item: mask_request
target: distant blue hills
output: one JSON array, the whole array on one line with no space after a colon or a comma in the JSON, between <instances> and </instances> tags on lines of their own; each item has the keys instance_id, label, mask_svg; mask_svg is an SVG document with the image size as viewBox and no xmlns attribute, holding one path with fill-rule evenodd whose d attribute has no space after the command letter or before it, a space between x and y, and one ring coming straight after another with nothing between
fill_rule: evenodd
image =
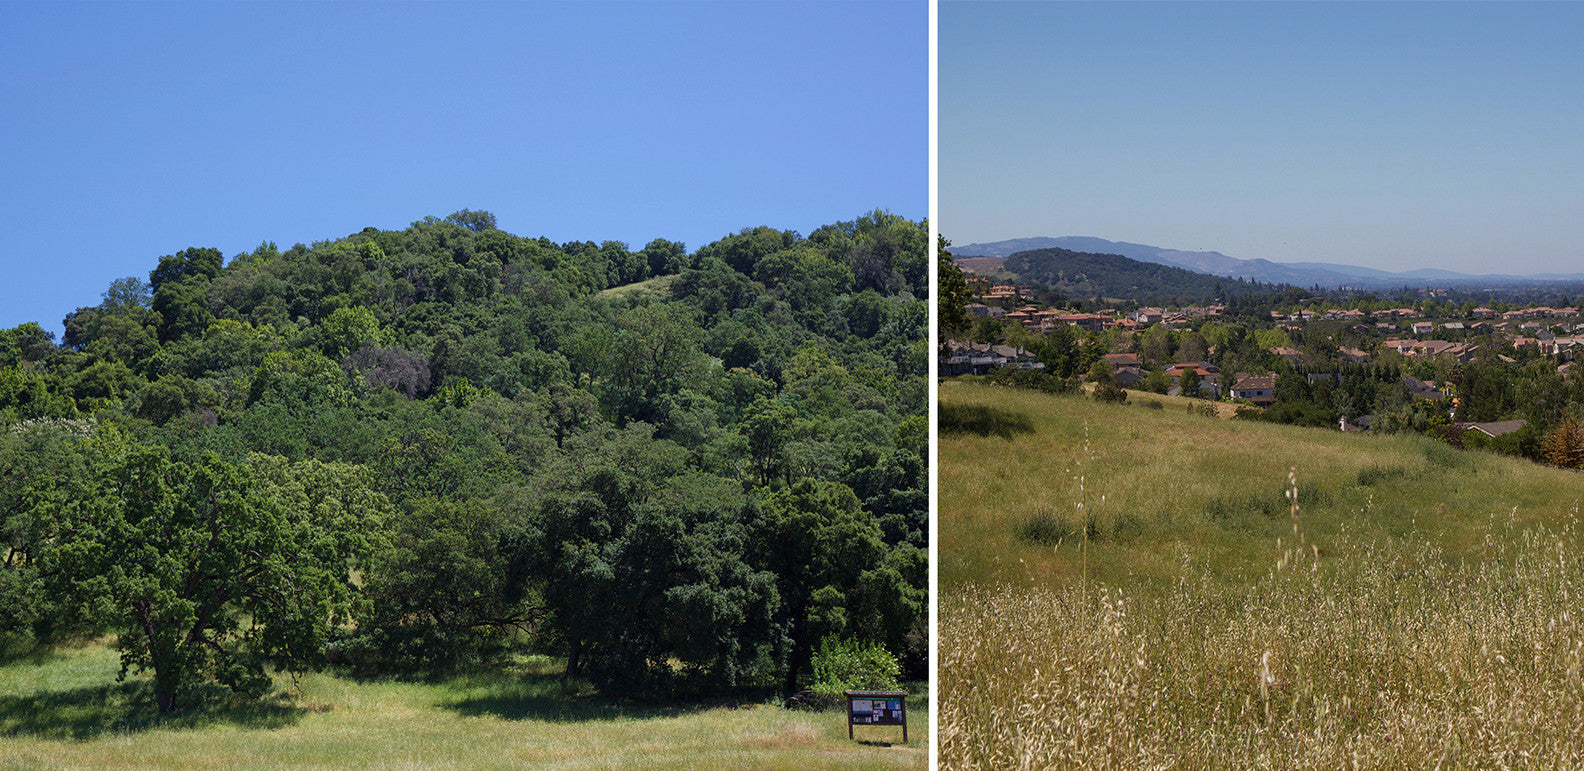
<instances>
[{"instance_id":1,"label":"distant blue hills","mask_svg":"<svg viewBox=\"0 0 1584 771\"><path fill-rule=\"evenodd\" d=\"M1489 286L1559 282L1584 282L1584 273L1550 273L1530 275L1495 274L1473 275L1438 269L1420 269L1403 272L1392 272L1358 266L1317 262L1278 263L1263 259L1239 259L1214 251L1188 251L1082 236L1024 238L951 247L952 254L959 258L979 256L1004 258L1021 251L1050 248L1058 248L1081 252L1119 255L1140 261L1177 267L1212 275L1271 283L1284 283L1296 286L1349 287L1365 289L1442 286Z\"/></svg>"}]
</instances>

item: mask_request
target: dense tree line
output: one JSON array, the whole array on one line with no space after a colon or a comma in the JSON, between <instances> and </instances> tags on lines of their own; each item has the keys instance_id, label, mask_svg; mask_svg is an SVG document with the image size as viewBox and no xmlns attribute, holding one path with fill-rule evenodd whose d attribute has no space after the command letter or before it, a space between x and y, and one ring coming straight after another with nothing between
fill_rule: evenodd
<instances>
[{"instance_id":1,"label":"dense tree line","mask_svg":"<svg viewBox=\"0 0 1584 771\"><path fill-rule=\"evenodd\" d=\"M660 695L734 688L795 689L808 681L812 653L827 639L879 641L913 678L926 675L927 228L880 210L803 235L766 227L746 229L689 253L682 244L658 238L636 251L617 241L557 243L503 233L490 212L466 211L282 251L271 242L225 261L216 249L193 248L160 258L147 277L117 279L96 303L68 314L60 343L35 323L0 332L0 642L13 649L108 631L117 637L127 671L152 670L162 708L173 708L188 685L206 677L252 693L268 685L268 672L334 664L362 672L436 672L492 665L522 650L564 656L567 670L615 691Z\"/></svg>"}]
</instances>

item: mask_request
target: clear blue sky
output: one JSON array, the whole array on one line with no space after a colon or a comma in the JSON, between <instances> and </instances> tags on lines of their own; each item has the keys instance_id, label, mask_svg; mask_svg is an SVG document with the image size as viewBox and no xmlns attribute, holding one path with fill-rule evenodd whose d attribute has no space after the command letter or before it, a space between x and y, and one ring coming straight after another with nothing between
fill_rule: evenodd
<instances>
[{"instance_id":1,"label":"clear blue sky","mask_svg":"<svg viewBox=\"0 0 1584 771\"><path fill-rule=\"evenodd\" d=\"M1033 236L1085 235L1190 250L1218 250L1235 257L1347 263L1393 270L1438 267L1474 273L1584 271L1584 3L942 3L939 12L939 226L957 244Z\"/></svg>"},{"instance_id":2,"label":"clear blue sky","mask_svg":"<svg viewBox=\"0 0 1584 771\"><path fill-rule=\"evenodd\" d=\"M160 257L190 246L218 247L228 258L270 239L282 247L345 236L368 226L391 229L465 208L491 210L507 232L556 240L623 240L636 250L655 237L681 241L691 250L747 226L766 225L804 232L881 207L916 220L928 215L928 4L911 2L730 3L5 3L5 43L0 51L0 328L34 320L57 332L67 311L100 302L100 294L117 276L146 276Z\"/></svg>"}]
</instances>

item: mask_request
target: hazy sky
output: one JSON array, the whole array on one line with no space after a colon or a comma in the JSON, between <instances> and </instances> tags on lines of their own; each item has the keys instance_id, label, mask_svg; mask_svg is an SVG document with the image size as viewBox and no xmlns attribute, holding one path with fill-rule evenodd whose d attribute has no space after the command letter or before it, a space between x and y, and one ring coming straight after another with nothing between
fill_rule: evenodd
<instances>
[{"instance_id":1,"label":"hazy sky","mask_svg":"<svg viewBox=\"0 0 1584 771\"><path fill-rule=\"evenodd\" d=\"M942 3L939 10L939 218L943 234L958 244L1031 236L1085 235L1190 250L1217 250L1238 258L1349 263L1391 270L1436 267L1472 272L1584 271L1584 3Z\"/></svg>"},{"instance_id":2,"label":"hazy sky","mask_svg":"<svg viewBox=\"0 0 1584 771\"><path fill-rule=\"evenodd\" d=\"M96 303L115 277L148 274L160 257L190 246L217 247L229 258L271 239L281 247L342 237L368 226L391 229L465 208L491 210L509 233L555 240L623 240L636 250L655 237L681 241L691 250L747 226L767 225L804 232L881 207L916 220L928 214L928 5L915 1L874 3L181 3L5 4L6 39L0 55L0 328L34 320L57 332L67 311Z\"/></svg>"}]
</instances>

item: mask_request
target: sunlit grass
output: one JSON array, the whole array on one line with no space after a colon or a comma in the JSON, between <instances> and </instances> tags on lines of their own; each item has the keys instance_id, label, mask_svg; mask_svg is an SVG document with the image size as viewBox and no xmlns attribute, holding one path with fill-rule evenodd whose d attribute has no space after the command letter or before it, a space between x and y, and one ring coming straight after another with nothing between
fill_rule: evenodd
<instances>
[{"instance_id":1,"label":"sunlit grass","mask_svg":"<svg viewBox=\"0 0 1584 771\"><path fill-rule=\"evenodd\" d=\"M909 743L901 743L900 729L861 729L856 741L848 741L844 713L789 710L763 703L727 701L657 704L607 699L583 686L567 687L546 662L532 662L500 675L456 677L436 682L358 681L325 674L278 680L281 692L263 703L232 699L221 689L203 695L202 704L170 717L156 715L145 679L116 684L117 654L101 643L0 665L0 768L121 766L175 768L208 767L367 767L444 768L540 767L559 768L691 768L702 767L825 768L851 767L918 768L927 765L928 709L922 696L910 700Z\"/></svg>"},{"instance_id":2,"label":"sunlit grass","mask_svg":"<svg viewBox=\"0 0 1584 771\"><path fill-rule=\"evenodd\" d=\"M977 405L1027 417L1034 431L1008 438L967 434L942 437L940 447L941 759L947 767L1287 767L1578 766L1584 758L1584 634L1577 608L1584 579L1577 522L1581 477L1510 458L1463 452L1416 437L1373 437L1194 416L1172 399L1160 410L951 382L941 388L942 404Z\"/></svg>"}]
</instances>

